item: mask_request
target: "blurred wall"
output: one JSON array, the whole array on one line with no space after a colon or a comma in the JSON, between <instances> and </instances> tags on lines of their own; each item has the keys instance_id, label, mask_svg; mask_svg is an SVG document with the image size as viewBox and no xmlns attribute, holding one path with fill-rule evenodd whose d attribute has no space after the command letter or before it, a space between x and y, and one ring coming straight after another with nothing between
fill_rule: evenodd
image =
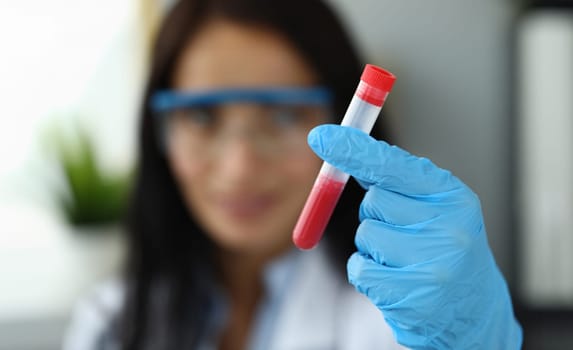
<instances>
[{"instance_id":1,"label":"blurred wall","mask_svg":"<svg viewBox=\"0 0 573 350\"><path fill-rule=\"evenodd\" d=\"M498 263L509 279L512 249L510 210L510 137L511 133L510 114L510 62L512 25L516 9L515 2L508 0L415 0L405 1L383 0L331 0L348 26L366 60L381 65L396 73L398 80L385 108L398 144L413 153L429 157L440 166L449 169L477 192L481 199L490 242Z\"/></svg>"}]
</instances>

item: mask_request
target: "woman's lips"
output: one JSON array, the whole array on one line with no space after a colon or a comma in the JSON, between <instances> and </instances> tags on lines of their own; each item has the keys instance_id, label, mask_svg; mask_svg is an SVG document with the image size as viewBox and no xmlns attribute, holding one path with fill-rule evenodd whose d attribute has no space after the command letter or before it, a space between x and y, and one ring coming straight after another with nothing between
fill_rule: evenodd
<instances>
[{"instance_id":1,"label":"woman's lips","mask_svg":"<svg viewBox=\"0 0 573 350\"><path fill-rule=\"evenodd\" d=\"M275 197L268 194L252 195L254 194L246 194L244 195L219 195L214 198L214 204L222 211L224 215L237 219L255 219L267 214L276 202Z\"/></svg>"}]
</instances>

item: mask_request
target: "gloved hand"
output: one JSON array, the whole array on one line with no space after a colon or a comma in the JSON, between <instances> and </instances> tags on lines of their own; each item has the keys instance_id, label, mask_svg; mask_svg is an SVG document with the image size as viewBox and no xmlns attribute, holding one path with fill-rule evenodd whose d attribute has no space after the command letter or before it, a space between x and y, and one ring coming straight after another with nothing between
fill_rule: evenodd
<instances>
[{"instance_id":1,"label":"gloved hand","mask_svg":"<svg viewBox=\"0 0 573 350\"><path fill-rule=\"evenodd\" d=\"M358 291L366 295L381 311L399 343L413 349L519 349L522 341L522 331L514 316L508 289L489 248L478 197L463 183L448 171L438 168L428 159L416 157L399 148L375 139L356 129L334 125L323 125L312 130L308 137L309 144L316 154L329 163L356 178L367 191L359 211L361 223L356 234L355 241L358 251L350 258L347 266L349 279Z\"/></svg>"}]
</instances>

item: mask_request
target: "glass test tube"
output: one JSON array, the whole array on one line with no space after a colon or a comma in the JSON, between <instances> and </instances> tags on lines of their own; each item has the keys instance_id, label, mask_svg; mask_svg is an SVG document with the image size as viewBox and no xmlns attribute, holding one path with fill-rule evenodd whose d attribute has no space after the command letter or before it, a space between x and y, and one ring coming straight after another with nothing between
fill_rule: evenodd
<instances>
[{"instance_id":1,"label":"glass test tube","mask_svg":"<svg viewBox=\"0 0 573 350\"><path fill-rule=\"evenodd\" d=\"M350 176L325 162L321 168L293 232L293 242L299 249L311 249L318 243L323 234L346 183ZM369 134L393 85L396 78L393 74L379 67L367 64L364 69L359 84L341 123L342 126L347 126L359 129Z\"/></svg>"}]
</instances>

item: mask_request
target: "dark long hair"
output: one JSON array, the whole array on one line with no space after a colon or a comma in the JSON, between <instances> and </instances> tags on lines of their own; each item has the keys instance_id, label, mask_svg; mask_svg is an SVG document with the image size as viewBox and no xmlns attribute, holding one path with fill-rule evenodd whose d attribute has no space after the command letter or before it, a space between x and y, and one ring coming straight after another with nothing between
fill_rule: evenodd
<instances>
[{"instance_id":1,"label":"dark long hair","mask_svg":"<svg viewBox=\"0 0 573 350\"><path fill-rule=\"evenodd\" d=\"M318 75L321 84L331 89L335 96L334 110L338 118L342 117L358 83L362 66L349 38L334 13L321 0L183 0L174 6L164 21L154 47L151 72L143 100L139 142L139 156L136 180L128 217L128 254L126 274L127 293L120 320L119 335L123 350L148 349L174 349L193 348L201 332L201 325L209 309L207 284L212 260L213 244L189 215L160 146L148 101L154 91L169 87L175 64L188 41L206 21L216 16L239 23L255 24L276 31L291 41ZM328 232L322 244L327 244L329 255L342 276L345 272L345 262L354 249L353 240L362 192L355 182L351 180L343 194L327 230Z\"/></svg>"}]
</instances>

